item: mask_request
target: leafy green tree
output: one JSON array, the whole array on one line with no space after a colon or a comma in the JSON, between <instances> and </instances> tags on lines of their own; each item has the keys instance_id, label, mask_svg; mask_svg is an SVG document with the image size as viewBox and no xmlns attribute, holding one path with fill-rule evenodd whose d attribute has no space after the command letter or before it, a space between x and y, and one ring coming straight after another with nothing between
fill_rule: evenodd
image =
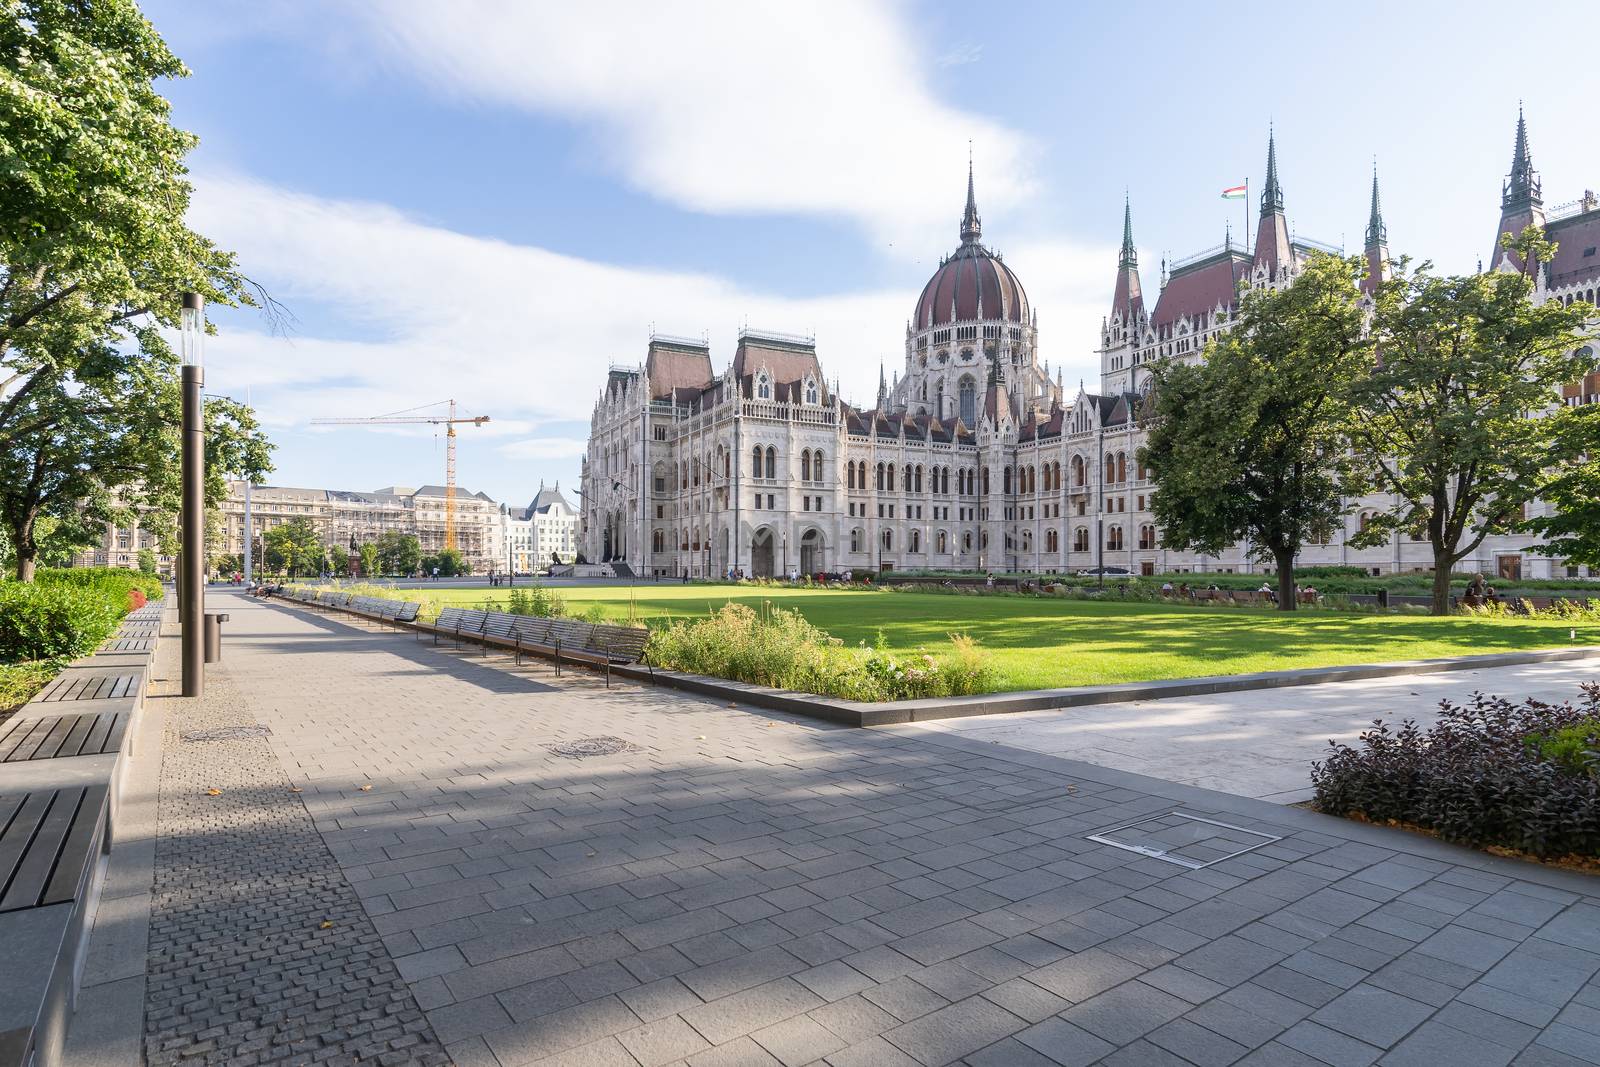
<instances>
[{"instance_id":1,"label":"leafy green tree","mask_svg":"<svg viewBox=\"0 0 1600 1067\"><path fill-rule=\"evenodd\" d=\"M274 571L286 571L291 578L306 574L319 574L325 562L324 549L318 532L308 519L300 518L269 529L263 536L267 566Z\"/></svg>"},{"instance_id":2,"label":"leafy green tree","mask_svg":"<svg viewBox=\"0 0 1600 1067\"><path fill-rule=\"evenodd\" d=\"M442 550L434 557L441 577L451 577L467 575L471 573L471 569L458 549L447 548Z\"/></svg>"},{"instance_id":3,"label":"leafy green tree","mask_svg":"<svg viewBox=\"0 0 1600 1067\"><path fill-rule=\"evenodd\" d=\"M1565 423L1557 431L1568 447L1582 457L1578 461L1547 471L1536 495L1555 509L1553 515L1531 518L1522 527L1541 536L1543 542L1532 547L1532 551L1564 559L1571 564L1600 568L1600 407L1588 406L1564 409L1552 417Z\"/></svg>"},{"instance_id":4,"label":"leafy green tree","mask_svg":"<svg viewBox=\"0 0 1600 1067\"><path fill-rule=\"evenodd\" d=\"M361 574L362 578L370 578L378 573L379 563L379 553L377 545L371 542L365 542L360 544L358 549Z\"/></svg>"},{"instance_id":5,"label":"leafy green tree","mask_svg":"<svg viewBox=\"0 0 1600 1067\"><path fill-rule=\"evenodd\" d=\"M151 549L143 548L137 552L138 569L143 573L155 576L158 572L158 562L155 554Z\"/></svg>"},{"instance_id":6,"label":"leafy green tree","mask_svg":"<svg viewBox=\"0 0 1600 1067\"><path fill-rule=\"evenodd\" d=\"M1475 550L1490 533L1510 532L1521 524L1524 506L1538 491L1548 468L1571 462L1575 447L1565 421L1547 417L1560 385L1580 376L1583 359L1577 355L1579 333L1592 310L1587 304L1530 303L1532 281L1521 273L1491 272L1465 276L1435 276L1424 266L1412 273L1403 262L1376 292L1371 328L1379 359L1371 374L1355 382L1353 440L1366 465L1366 484L1399 500L1395 511L1375 516L1351 541L1358 546L1382 545L1399 529L1429 542L1433 558L1432 612L1448 614L1450 577L1457 562ZM1531 262L1547 263L1555 248L1533 227L1503 242Z\"/></svg>"},{"instance_id":7,"label":"leafy green tree","mask_svg":"<svg viewBox=\"0 0 1600 1067\"><path fill-rule=\"evenodd\" d=\"M233 257L185 226L191 191L184 161L196 138L170 124L168 104L153 83L189 73L130 0L65 3L60 0L8 0L0 9L0 236L0 412L0 451L7 451L37 405L36 395L75 377L82 361L106 359L105 346L115 338L133 339L135 353L167 348L157 327L176 325L181 292L194 291L222 304L255 304L251 286L235 268Z\"/></svg>"},{"instance_id":8,"label":"leafy green tree","mask_svg":"<svg viewBox=\"0 0 1600 1067\"><path fill-rule=\"evenodd\" d=\"M350 555L348 551L343 545L333 544L328 551L328 561L332 572L336 575L349 576Z\"/></svg>"},{"instance_id":9,"label":"leafy green tree","mask_svg":"<svg viewBox=\"0 0 1600 1067\"><path fill-rule=\"evenodd\" d=\"M376 546L379 560L383 573L391 575L413 575L421 563L422 554L419 540L415 536L390 530L380 534Z\"/></svg>"},{"instance_id":10,"label":"leafy green tree","mask_svg":"<svg viewBox=\"0 0 1600 1067\"><path fill-rule=\"evenodd\" d=\"M1145 416L1150 435L1141 456L1157 483L1152 505L1166 545L1213 553L1244 540L1253 556L1276 566L1279 610L1295 610L1294 560L1305 542L1333 525L1343 513L1343 495L1350 473L1345 445L1349 415L1342 388L1370 364L1358 286L1363 268L1359 259L1314 255L1291 285L1275 290L1254 290L1243 295L1237 324L1209 347L1203 364L1159 363Z\"/></svg>"}]
</instances>

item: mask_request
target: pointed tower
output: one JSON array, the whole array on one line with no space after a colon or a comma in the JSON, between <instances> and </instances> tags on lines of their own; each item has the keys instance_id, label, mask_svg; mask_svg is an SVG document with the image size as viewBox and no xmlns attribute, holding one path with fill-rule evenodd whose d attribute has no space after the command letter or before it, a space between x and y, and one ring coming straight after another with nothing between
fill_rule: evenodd
<instances>
[{"instance_id":1,"label":"pointed tower","mask_svg":"<svg viewBox=\"0 0 1600 1067\"><path fill-rule=\"evenodd\" d=\"M1114 318L1120 315L1124 324L1130 328L1142 318L1144 308L1136 252L1132 236L1131 215L1131 201L1125 197L1125 206L1122 244L1118 262L1118 270L1114 291L1112 314Z\"/></svg>"},{"instance_id":2,"label":"pointed tower","mask_svg":"<svg viewBox=\"0 0 1600 1067\"><path fill-rule=\"evenodd\" d=\"M1361 284L1362 292L1371 293L1386 276L1389 257L1386 229L1382 216L1376 163L1374 161L1369 219L1365 235L1365 257L1367 265L1367 274Z\"/></svg>"},{"instance_id":3,"label":"pointed tower","mask_svg":"<svg viewBox=\"0 0 1600 1067\"><path fill-rule=\"evenodd\" d=\"M975 245L980 243L982 233L981 218L976 207L972 161L969 153L969 172L967 196L960 229L960 238L963 245Z\"/></svg>"},{"instance_id":4,"label":"pointed tower","mask_svg":"<svg viewBox=\"0 0 1600 1067\"><path fill-rule=\"evenodd\" d=\"M888 390L884 367L882 361L880 361L880 381L879 383L876 407L878 411L883 412L887 411Z\"/></svg>"},{"instance_id":5,"label":"pointed tower","mask_svg":"<svg viewBox=\"0 0 1600 1067\"><path fill-rule=\"evenodd\" d=\"M1528 225L1545 226L1540 180L1532 165L1525 121L1520 103L1511 168L1502 190L1502 211L1494 249L1489 261L1492 269L1523 270L1522 257L1500 247L1499 238L1506 234L1519 235Z\"/></svg>"},{"instance_id":6,"label":"pointed tower","mask_svg":"<svg viewBox=\"0 0 1600 1067\"><path fill-rule=\"evenodd\" d=\"M1269 129L1269 141L1266 179L1261 198L1259 227L1254 250L1254 266L1267 266L1270 279L1277 280L1283 271L1292 265L1289 229L1284 211L1284 200L1278 178L1275 147L1275 132Z\"/></svg>"}]
</instances>

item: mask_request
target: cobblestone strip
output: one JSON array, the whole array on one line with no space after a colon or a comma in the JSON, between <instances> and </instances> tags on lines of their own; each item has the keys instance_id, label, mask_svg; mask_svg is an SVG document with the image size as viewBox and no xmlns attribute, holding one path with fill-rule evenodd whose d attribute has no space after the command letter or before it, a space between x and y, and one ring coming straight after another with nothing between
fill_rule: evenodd
<instances>
[{"instance_id":1,"label":"cobblestone strip","mask_svg":"<svg viewBox=\"0 0 1600 1067\"><path fill-rule=\"evenodd\" d=\"M264 738L184 742L183 734L257 723L249 705L222 670L211 671L205 700L173 702L164 739L145 1022L146 1060L151 1065L356 1064L446 1064L449 1060L342 871L319 834Z\"/></svg>"}]
</instances>

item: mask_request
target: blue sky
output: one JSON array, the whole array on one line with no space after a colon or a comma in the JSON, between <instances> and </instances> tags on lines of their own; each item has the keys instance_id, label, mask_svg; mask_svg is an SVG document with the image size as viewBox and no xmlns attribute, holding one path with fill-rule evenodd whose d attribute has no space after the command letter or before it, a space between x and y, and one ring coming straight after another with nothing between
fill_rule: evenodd
<instances>
[{"instance_id":1,"label":"blue sky","mask_svg":"<svg viewBox=\"0 0 1600 1067\"><path fill-rule=\"evenodd\" d=\"M1269 123L1275 126L1288 215L1297 234L1358 247L1375 157L1393 250L1469 271L1490 248L1520 98L1548 205L1573 200L1600 182L1600 152L1585 54L1565 59L1560 29L1590 19L1578 3L1540 5L1533 23L1486 3L1283 5L972 3L654 4L167 2L144 10L194 73L166 87L180 125L198 134L192 223L229 249L294 315L288 331L274 333L259 313L220 311L208 355L208 388L253 398L279 447L274 483L363 489L443 480L443 440L427 430L313 430L310 417L377 415L451 397L494 422L461 431L459 483L502 500L526 502L542 480L574 487L590 412L608 366L641 361L649 331L709 337L718 368L729 360L740 325L816 335L823 366L851 398L870 402L880 362L901 366L904 325L917 291L956 240L970 140L987 243L1005 253L1039 311L1042 358L1094 387L1098 325L1111 291L1124 190L1131 198L1145 290L1156 291L1160 260L1218 244L1243 213L1218 192L1247 178L1259 189Z\"/></svg>"}]
</instances>

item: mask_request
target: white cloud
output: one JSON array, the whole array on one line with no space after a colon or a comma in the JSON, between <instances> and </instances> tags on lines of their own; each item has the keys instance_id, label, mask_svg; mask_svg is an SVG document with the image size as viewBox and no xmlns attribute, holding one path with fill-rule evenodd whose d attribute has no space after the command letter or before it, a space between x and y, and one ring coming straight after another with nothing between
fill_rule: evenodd
<instances>
[{"instance_id":1,"label":"white cloud","mask_svg":"<svg viewBox=\"0 0 1600 1067\"><path fill-rule=\"evenodd\" d=\"M846 397L871 402L880 359L892 370L904 364L904 324L918 291L915 287L790 298L750 289L714 275L615 266L432 226L384 205L312 197L232 175L200 177L190 222L239 256L241 265L305 320L333 325L281 337L253 328L226 328L208 350L208 388L240 395L247 384L264 421L280 440L294 439L314 416L354 417L412 408L420 402L454 396L464 413L490 415L491 423L458 431L475 458L462 480L495 486L495 462L572 470L592 408L611 365L642 362L651 321L664 332L696 335L709 326L714 365L720 370L732 358L738 323L816 335L825 373L842 380ZM1112 249L1085 249L1058 240L1019 245L1006 256L1039 312L1042 354L1065 369L1066 384L1097 374L1092 354L1115 255ZM387 428L392 457L428 455L426 443L405 440L439 435L432 427ZM318 435L287 454L341 455L340 438ZM316 472L285 469L283 478L315 485ZM493 449L470 445L479 437L494 439ZM385 477L417 480L408 468Z\"/></svg>"},{"instance_id":2,"label":"white cloud","mask_svg":"<svg viewBox=\"0 0 1600 1067\"><path fill-rule=\"evenodd\" d=\"M903 244L936 222L948 226L957 210L969 139L977 159L983 203L998 212L1020 201L1031 189L1026 138L992 119L937 101L922 70L944 61L921 53L901 5L877 0L822 0L801 4L754 3L738 0L648 4L615 0L507 5L496 0L347 0L355 19L322 18L318 28L337 37L329 45L355 55L354 40L376 57L447 92L581 123L601 160L644 194L706 213L807 213L854 218L881 240ZM977 57L969 46L956 56L965 63Z\"/></svg>"}]
</instances>

